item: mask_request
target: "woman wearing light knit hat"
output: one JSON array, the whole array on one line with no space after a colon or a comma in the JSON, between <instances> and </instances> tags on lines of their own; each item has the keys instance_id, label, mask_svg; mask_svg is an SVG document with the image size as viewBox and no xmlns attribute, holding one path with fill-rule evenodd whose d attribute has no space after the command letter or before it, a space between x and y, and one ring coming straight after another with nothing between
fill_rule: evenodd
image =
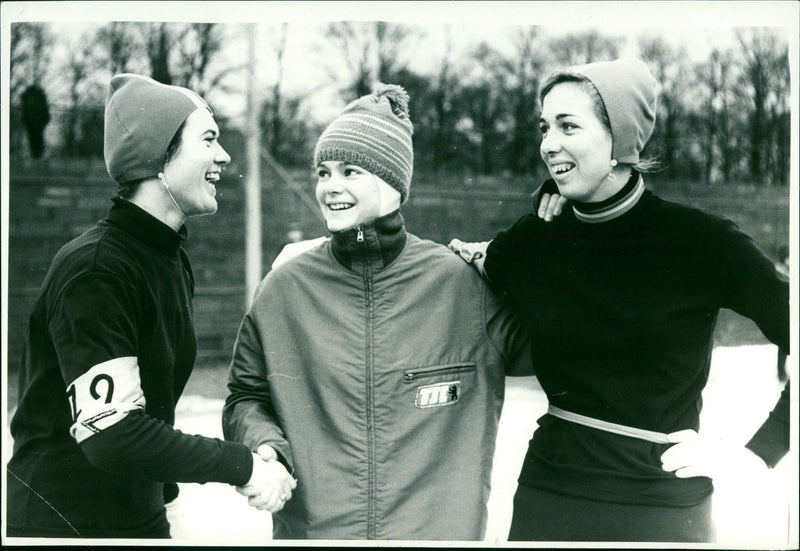
<instances>
[{"instance_id":1,"label":"woman wearing light knit hat","mask_svg":"<svg viewBox=\"0 0 800 551\"><path fill-rule=\"evenodd\" d=\"M240 327L228 381L230 393L223 411L224 435L264 454L275 454L292 467L298 483L294 496L273 518L275 538L309 539L479 540L485 532L493 455L506 374L531 374L526 332L493 295L479 275L442 246L407 233L399 208L409 195L413 164L412 130L406 93L399 86L378 85L373 93L350 103L322 134L313 153L317 174L316 197L332 237L276 267L264 278Z\"/></svg>"},{"instance_id":2,"label":"woman wearing light knit hat","mask_svg":"<svg viewBox=\"0 0 800 551\"><path fill-rule=\"evenodd\" d=\"M123 74L112 77L106 102L104 148L107 171L120 187L107 217L62 248L51 265L30 318L21 368L19 403L10 427L15 451L8 465L7 535L14 537L165 538L171 535L165 505L178 495L177 482L221 482L236 486L265 509L278 510L290 496L294 481L274 457L267 463L242 444L184 434L174 429L175 406L194 366L196 344L192 308L194 284L190 263L180 244L186 237L185 218L216 212L215 192L222 168L231 159L217 141L219 130L206 103L191 90L162 84L141 75Z\"/></svg>"},{"instance_id":3,"label":"woman wearing light knit hat","mask_svg":"<svg viewBox=\"0 0 800 551\"><path fill-rule=\"evenodd\" d=\"M713 541L711 510L712 481L704 475L703 457L695 448L704 385L708 378L714 328L720 307L729 308L754 320L769 339L787 352L789 343L788 282L776 272L771 261L733 223L687 207L661 200L645 189L640 154L653 130L656 112L656 82L642 61L629 59L580 66L552 74L541 87L541 155L559 192L572 201L572 208L548 225L528 214L489 244L482 269L494 288L505 293L529 325L536 373L551 405L532 438L519 479L510 534L510 540L631 541ZM721 461L757 467L757 463L773 465L788 451L789 403L788 386L775 411L749 443Z\"/></svg>"}]
</instances>

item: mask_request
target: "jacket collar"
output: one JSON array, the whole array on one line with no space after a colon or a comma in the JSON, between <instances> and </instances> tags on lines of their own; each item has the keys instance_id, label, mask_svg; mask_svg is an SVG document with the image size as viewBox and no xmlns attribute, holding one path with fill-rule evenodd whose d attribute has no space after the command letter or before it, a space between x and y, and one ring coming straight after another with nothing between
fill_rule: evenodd
<instances>
[{"instance_id":1,"label":"jacket collar","mask_svg":"<svg viewBox=\"0 0 800 551\"><path fill-rule=\"evenodd\" d=\"M577 219L589 223L599 223L612 220L621 216L634 207L642 196L645 189L642 176L634 169L630 178L623 188L611 197L603 201L595 203L589 203L573 202L573 210Z\"/></svg>"},{"instance_id":2,"label":"jacket collar","mask_svg":"<svg viewBox=\"0 0 800 551\"><path fill-rule=\"evenodd\" d=\"M115 196L112 200L113 204L107 217L109 223L120 228L142 242L156 249L166 255L174 255L178 250L187 237L188 233L185 225L177 232L132 202Z\"/></svg>"},{"instance_id":3,"label":"jacket collar","mask_svg":"<svg viewBox=\"0 0 800 551\"><path fill-rule=\"evenodd\" d=\"M398 210L379 218L369 224L363 224L345 231L332 233L331 248L333 254L337 261L349 270L361 272L368 267L372 270L380 270L386 267L398 257L404 248L407 235L404 223L404 218Z\"/></svg>"}]
</instances>

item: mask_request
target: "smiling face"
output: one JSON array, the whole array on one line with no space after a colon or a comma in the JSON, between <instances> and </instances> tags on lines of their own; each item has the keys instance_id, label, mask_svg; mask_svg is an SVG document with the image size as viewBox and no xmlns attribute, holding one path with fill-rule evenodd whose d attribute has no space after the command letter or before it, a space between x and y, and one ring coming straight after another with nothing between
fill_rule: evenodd
<instances>
[{"instance_id":1,"label":"smiling face","mask_svg":"<svg viewBox=\"0 0 800 551\"><path fill-rule=\"evenodd\" d=\"M610 197L624 185L624 181L613 181L607 178L611 168L612 135L597 116L593 97L577 83L568 82L555 85L543 99L540 126L542 137L540 153L558 187L561 194L569 200L584 202L598 202Z\"/></svg>"},{"instance_id":2,"label":"smiling face","mask_svg":"<svg viewBox=\"0 0 800 551\"><path fill-rule=\"evenodd\" d=\"M210 112L205 108L196 110L186 119L181 135L180 144L176 153L164 166L164 177L175 200L186 217L213 213L217 211L216 185L219 180L222 166L230 162L230 157L217 141L219 130Z\"/></svg>"},{"instance_id":3,"label":"smiling face","mask_svg":"<svg viewBox=\"0 0 800 551\"><path fill-rule=\"evenodd\" d=\"M371 222L377 218L398 209L400 205L400 194L379 177L355 165L338 161L324 161L317 166L317 176L316 197L329 231L338 232Z\"/></svg>"}]
</instances>

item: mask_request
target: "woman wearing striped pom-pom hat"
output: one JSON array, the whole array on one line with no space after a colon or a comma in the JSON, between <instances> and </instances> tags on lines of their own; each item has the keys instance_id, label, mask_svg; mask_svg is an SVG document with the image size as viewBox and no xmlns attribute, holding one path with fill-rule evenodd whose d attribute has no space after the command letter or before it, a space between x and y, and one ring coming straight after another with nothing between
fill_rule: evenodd
<instances>
[{"instance_id":1,"label":"woman wearing striped pom-pom hat","mask_svg":"<svg viewBox=\"0 0 800 551\"><path fill-rule=\"evenodd\" d=\"M407 233L400 207L409 195L413 164L412 131L407 94L400 86L378 85L373 93L350 103L320 136L313 158L317 173L316 196L331 235L306 252L276 264L262 282L240 328L229 377L230 393L223 412L224 435L267 455L275 453L292 468L298 482L293 498L273 518L276 538L431 540L476 540L484 537L493 455L506 373L531 374L526 332L492 294L482 279L445 247Z\"/></svg>"}]
</instances>

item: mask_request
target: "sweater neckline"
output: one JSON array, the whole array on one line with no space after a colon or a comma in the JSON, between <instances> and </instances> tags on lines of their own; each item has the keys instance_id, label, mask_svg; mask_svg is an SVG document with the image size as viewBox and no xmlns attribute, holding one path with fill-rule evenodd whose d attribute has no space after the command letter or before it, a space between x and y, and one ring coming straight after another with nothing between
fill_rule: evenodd
<instances>
[{"instance_id":1,"label":"sweater neckline","mask_svg":"<svg viewBox=\"0 0 800 551\"><path fill-rule=\"evenodd\" d=\"M108 222L122 229L140 241L156 249L163 254L171 256L175 254L188 236L188 232L184 224L177 232L150 214L134 203L124 198L114 197L112 201L112 205L107 218Z\"/></svg>"},{"instance_id":2,"label":"sweater neckline","mask_svg":"<svg viewBox=\"0 0 800 551\"><path fill-rule=\"evenodd\" d=\"M405 245L407 235L402 214L398 210L383 216L368 224L361 224L357 227L339 232L332 232L331 251L338 262L348 269L354 271L364 271L368 266L370 270L381 270L393 262L401 253Z\"/></svg>"},{"instance_id":3,"label":"sweater neckline","mask_svg":"<svg viewBox=\"0 0 800 551\"><path fill-rule=\"evenodd\" d=\"M572 206L577 219L586 223L601 223L616 219L628 212L638 203L645 190L643 178L637 170L632 170L631 176L623 188L611 197L601 202L593 203L574 202Z\"/></svg>"}]
</instances>

